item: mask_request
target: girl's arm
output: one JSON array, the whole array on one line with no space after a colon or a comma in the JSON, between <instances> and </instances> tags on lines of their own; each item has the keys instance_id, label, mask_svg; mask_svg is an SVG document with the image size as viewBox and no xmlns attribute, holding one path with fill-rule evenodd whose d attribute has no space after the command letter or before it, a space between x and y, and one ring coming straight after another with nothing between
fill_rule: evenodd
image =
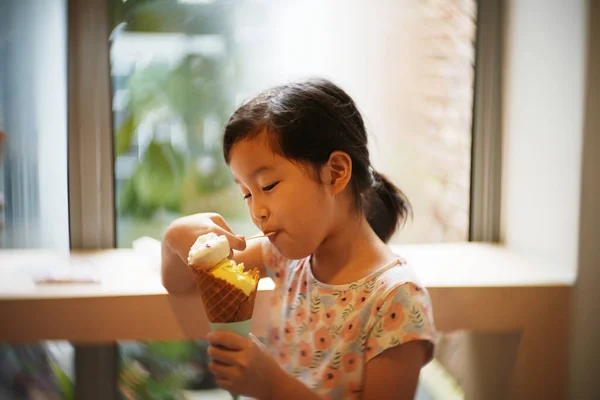
<instances>
[{"instance_id":1,"label":"girl's arm","mask_svg":"<svg viewBox=\"0 0 600 400\"><path fill-rule=\"evenodd\" d=\"M381 399L408 400L414 398L417 387L420 371L427 359L428 350L426 342L421 340L415 340L388 349L381 353L366 364L365 377L361 400Z\"/></svg>"},{"instance_id":2,"label":"girl's arm","mask_svg":"<svg viewBox=\"0 0 600 400\"><path fill-rule=\"evenodd\" d=\"M363 387L360 400L405 400L414 399L421 369L426 360L427 354L427 349L425 341L413 341L387 349L366 364L366 368ZM301 382L285 372L281 371L277 380L277 384L274 388L272 400L284 399L289 400L317 400L323 398L312 391Z\"/></svg>"},{"instance_id":3,"label":"girl's arm","mask_svg":"<svg viewBox=\"0 0 600 400\"><path fill-rule=\"evenodd\" d=\"M204 213L187 216L177 219L168 227L163 237L161 252L162 257L161 264L162 283L169 293L179 294L192 292L195 288L192 274L187 264L188 252L198 236L211 232L226 236L233 251L232 258L237 262L243 262L247 268L259 268L261 276L265 276L261 249L262 243L259 239L249 242L247 247L245 240L241 237L235 234L220 215L212 213Z\"/></svg>"}]
</instances>

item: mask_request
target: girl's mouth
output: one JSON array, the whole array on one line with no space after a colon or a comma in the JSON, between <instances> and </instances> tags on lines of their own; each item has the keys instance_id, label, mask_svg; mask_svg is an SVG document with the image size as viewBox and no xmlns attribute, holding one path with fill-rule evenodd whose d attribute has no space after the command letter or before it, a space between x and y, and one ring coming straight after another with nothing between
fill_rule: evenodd
<instances>
[{"instance_id":1,"label":"girl's mouth","mask_svg":"<svg viewBox=\"0 0 600 400\"><path fill-rule=\"evenodd\" d=\"M276 231L272 231L274 232L269 232L268 237L269 241L272 243L274 243L276 239L277 235L278 237L278 232Z\"/></svg>"}]
</instances>

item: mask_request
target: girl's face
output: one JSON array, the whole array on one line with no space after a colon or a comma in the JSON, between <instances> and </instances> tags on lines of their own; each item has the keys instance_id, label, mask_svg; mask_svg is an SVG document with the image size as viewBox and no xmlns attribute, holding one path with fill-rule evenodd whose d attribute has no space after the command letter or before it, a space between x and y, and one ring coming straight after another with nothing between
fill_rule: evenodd
<instances>
[{"instance_id":1,"label":"girl's face","mask_svg":"<svg viewBox=\"0 0 600 400\"><path fill-rule=\"evenodd\" d=\"M335 218L334 196L328 192L327 187L317 182L307 167L294 163L272 151L262 134L257 139L243 140L233 146L230 152L230 167L235 179L239 186L254 224L265 233L276 232L269 238L285 258L300 259L312 254L327 236Z\"/></svg>"}]
</instances>

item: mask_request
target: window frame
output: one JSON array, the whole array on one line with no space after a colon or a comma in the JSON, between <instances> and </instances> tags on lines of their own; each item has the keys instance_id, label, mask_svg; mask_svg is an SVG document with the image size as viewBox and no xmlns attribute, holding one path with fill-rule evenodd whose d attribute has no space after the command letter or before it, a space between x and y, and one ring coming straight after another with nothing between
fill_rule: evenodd
<instances>
[{"instance_id":1,"label":"window frame","mask_svg":"<svg viewBox=\"0 0 600 400\"><path fill-rule=\"evenodd\" d=\"M491 242L496 243L500 241L500 226L502 167L501 97L501 84L503 8L499 0L477 0L476 34L474 76L471 169L469 241Z\"/></svg>"},{"instance_id":2,"label":"window frame","mask_svg":"<svg viewBox=\"0 0 600 400\"><path fill-rule=\"evenodd\" d=\"M109 45L109 10L108 0L68 0L68 181L70 249L92 249L115 248L115 226L114 167ZM75 344L75 398L94 400L118 400L118 349L116 343L97 345Z\"/></svg>"}]
</instances>

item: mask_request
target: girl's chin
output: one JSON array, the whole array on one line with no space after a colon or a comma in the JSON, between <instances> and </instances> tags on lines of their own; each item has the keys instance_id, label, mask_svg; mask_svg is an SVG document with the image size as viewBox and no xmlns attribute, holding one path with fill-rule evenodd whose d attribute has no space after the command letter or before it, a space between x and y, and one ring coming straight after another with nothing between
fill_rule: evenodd
<instances>
[{"instance_id":1,"label":"girl's chin","mask_svg":"<svg viewBox=\"0 0 600 400\"><path fill-rule=\"evenodd\" d=\"M288 259L293 260L300 260L305 258L311 255L314 251L308 251L305 249L301 249L286 241L281 240L277 240L273 242L274 246L282 256Z\"/></svg>"}]
</instances>

